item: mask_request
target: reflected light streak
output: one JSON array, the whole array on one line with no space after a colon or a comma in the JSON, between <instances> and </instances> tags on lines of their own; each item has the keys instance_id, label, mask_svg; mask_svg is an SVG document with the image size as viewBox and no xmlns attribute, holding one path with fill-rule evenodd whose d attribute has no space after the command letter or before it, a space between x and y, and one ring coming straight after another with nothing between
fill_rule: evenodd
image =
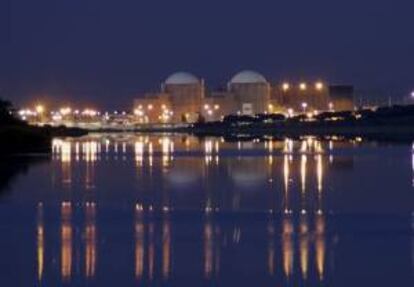
<instances>
[{"instance_id":1,"label":"reflected light streak","mask_svg":"<svg viewBox=\"0 0 414 287\"><path fill-rule=\"evenodd\" d=\"M209 279L211 276L213 269L213 243L214 245L213 238L213 229L212 225L210 221L206 221L205 225L204 226L204 273L206 278Z\"/></svg>"},{"instance_id":2,"label":"reflected light streak","mask_svg":"<svg viewBox=\"0 0 414 287\"><path fill-rule=\"evenodd\" d=\"M70 184L72 181L71 157L71 142L67 141L63 141L61 147L61 154L60 159L61 157L62 177L62 183L65 184Z\"/></svg>"},{"instance_id":3,"label":"reflected light streak","mask_svg":"<svg viewBox=\"0 0 414 287\"><path fill-rule=\"evenodd\" d=\"M152 167L153 165L153 143L151 142L149 142L148 151L149 166Z\"/></svg>"},{"instance_id":4,"label":"reflected light streak","mask_svg":"<svg viewBox=\"0 0 414 287\"><path fill-rule=\"evenodd\" d=\"M316 235L315 244L316 260L316 264L317 270L319 277L320 280L323 280L324 276L325 256L325 219L323 214L317 214L316 217Z\"/></svg>"},{"instance_id":5,"label":"reflected light streak","mask_svg":"<svg viewBox=\"0 0 414 287\"><path fill-rule=\"evenodd\" d=\"M162 163L164 167L167 167L169 165L170 155L170 147L171 147L170 143L170 139L166 137L165 137L161 139L162 155Z\"/></svg>"},{"instance_id":6,"label":"reflected light streak","mask_svg":"<svg viewBox=\"0 0 414 287\"><path fill-rule=\"evenodd\" d=\"M118 144L116 141L114 144L114 151L117 155L118 151Z\"/></svg>"},{"instance_id":7,"label":"reflected light streak","mask_svg":"<svg viewBox=\"0 0 414 287\"><path fill-rule=\"evenodd\" d=\"M309 240L308 229L309 229L308 225L307 216L305 215L301 215L300 222L300 240L299 244L300 254L300 265L302 273L303 279L307 279L309 260Z\"/></svg>"},{"instance_id":8,"label":"reflected light streak","mask_svg":"<svg viewBox=\"0 0 414 287\"><path fill-rule=\"evenodd\" d=\"M77 142L75 144L75 157L76 161L79 161L80 159L80 144L81 143Z\"/></svg>"},{"instance_id":9,"label":"reflected light streak","mask_svg":"<svg viewBox=\"0 0 414 287\"><path fill-rule=\"evenodd\" d=\"M170 226L170 222L168 218L165 218L163 223L162 234L162 271L163 277L165 280L169 278L170 271L171 251L171 237Z\"/></svg>"},{"instance_id":10,"label":"reflected light streak","mask_svg":"<svg viewBox=\"0 0 414 287\"><path fill-rule=\"evenodd\" d=\"M43 212L43 207L42 203L38 203L38 212L37 233L37 262L38 280L41 281L43 276L44 264L44 233Z\"/></svg>"},{"instance_id":11,"label":"reflected light streak","mask_svg":"<svg viewBox=\"0 0 414 287\"><path fill-rule=\"evenodd\" d=\"M321 142L322 141L316 140L314 142L314 151L317 153L323 153L323 150Z\"/></svg>"},{"instance_id":12,"label":"reflected light streak","mask_svg":"<svg viewBox=\"0 0 414 287\"><path fill-rule=\"evenodd\" d=\"M284 183L285 197L284 204L285 202L284 211L285 213L289 213L289 183L290 171L290 167L289 165L290 163L288 155L284 155L283 168Z\"/></svg>"},{"instance_id":13,"label":"reflected light streak","mask_svg":"<svg viewBox=\"0 0 414 287\"><path fill-rule=\"evenodd\" d=\"M86 162L95 162L97 159L98 147L98 143L95 141L91 141L83 143L82 151L83 149L84 157Z\"/></svg>"},{"instance_id":14,"label":"reflected light streak","mask_svg":"<svg viewBox=\"0 0 414 287\"><path fill-rule=\"evenodd\" d=\"M275 238L275 229L274 227L273 220L270 220L268 224L267 230L268 232L268 271L270 275L274 275L275 271L275 242L274 244Z\"/></svg>"},{"instance_id":15,"label":"reflected light streak","mask_svg":"<svg viewBox=\"0 0 414 287\"><path fill-rule=\"evenodd\" d=\"M86 189L93 189L94 187L95 175L94 164L97 158L97 153L98 147L97 142L95 142L90 141L82 144L82 149L86 163L85 181Z\"/></svg>"},{"instance_id":16,"label":"reflected light streak","mask_svg":"<svg viewBox=\"0 0 414 287\"><path fill-rule=\"evenodd\" d=\"M122 152L124 155L127 151L127 147L126 142L123 142L122 145Z\"/></svg>"},{"instance_id":17,"label":"reflected light streak","mask_svg":"<svg viewBox=\"0 0 414 287\"><path fill-rule=\"evenodd\" d=\"M110 144L110 140L106 139L105 142L105 153L108 153L109 151Z\"/></svg>"},{"instance_id":18,"label":"reflected light streak","mask_svg":"<svg viewBox=\"0 0 414 287\"><path fill-rule=\"evenodd\" d=\"M319 207L318 208L318 213L321 213L322 211L322 204L321 199L322 201L323 182L323 167L322 156L323 155L319 154L317 155L316 156L316 163L317 181L318 200Z\"/></svg>"},{"instance_id":19,"label":"reflected light streak","mask_svg":"<svg viewBox=\"0 0 414 287\"><path fill-rule=\"evenodd\" d=\"M289 139L285 139L284 144L283 152L286 153L292 153L293 151L293 140Z\"/></svg>"},{"instance_id":20,"label":"reflected light streak","mask_svg":"<svg viewBox=\"0 0 414 287\"><path fill-rule=\"evenodd\" d=\"M216 140L215 143L215 150L216 154L218 154L220 149L220 141Z\"/></svg>"},{"instance_id":21,"label":"reflected light streak","mask_svg":"<svg viewBox=\"0 0 414 287\"><path fill-rule=\"evenodd\" d=\"M306 185L307 167L307 156L305 155L301 155L301 163L300 167L301 179L301 188L302 194L305 193L306 189Z\"/></svg>"},{"instance_id":22,"label":"reflected light streak","mask_svg":"<svg viewBox=\"0 0 414 287\"><path fill-rule=\"evenodd\" d=\"M138 166L142 166L143 162L144 148L144 143L141 141L136 141L135 144L134 148L135 154L135 161L137 165Z\"/></svg>"},{"instance_id":23,"label":"reflected light streak","mask_svg":"<svg viewBox=\"0 0 414 287\"><path fill-rule=\"evenodd\" d=\"M294 252L293 231L294 233L292 219L288 216L284 216L282 224L282 242L283 264L283 270L285 275L287 279L293 274L294 256Z\"/></svg>"},{"instance_id":24,"label":"reflected light streak","mask_svg":"<svg viewBox=\"0 0 414 287\"><path fill-rule=\"evenodd\" d=\"M72 273L72 235L73 237L72 230L71 221L72 211L72 207L70 202L62 202L61 207L61 276L64 281L69 281Z\"/></svg>"},{"instance_id":25,"label":"reflected light streak","mask_svg":"<svg viewBox=\"0 0 414 287\"><path fill-rule=\"evenodd\" d=\"M61 147L60 152L61 150L61 162L63 163L70 162L71 160L71 142L69 141L62 141Z\"/></svg>"},{"instance_id":26,"label":"reflected light streak","mask_svg":"<svg viewBox=\"0 0 414 287\"><path fill-rule=\"evenodd\" d=\"M138 281L142 278L144 269L144 264L145 252L144 248L145 238L145 232L143 220L143 210L141 205L137 204L136 206L135 213L135 276Z\"/></svg>"},{"instance_id":27,"label":"reflected light streak","mask_svg":"<svg viewBox=\"0 0 414 287\"><path fill-rule=\"evenodd\" d=\"M304 140L301 142L301 146L300 151L302 153L306 153L308 150L308 141Z\"/></svg>"},{"instance_id":28,"label":"reflected light streak","mask_svg":"<svg viewBox=\"0 0 414 287\"><path fill-rule=\"evenodd\" d=\"M204 144L205 162L207 164L209 164L212 160L213 147L213 143L212 140L206 140Z\"/></svg>"},{"instance_id":29,"label":"reflected light streak","mask_svg":"<svg viewBox=\"0 0 414 287\"><path fill-rule=\"evenodd\" d=\"M90 277L90 278L95 276L96 262L96 227L95 223L96 211L96 205L93 201L92 203L87 202L86 205L86 216L85 239L86 243L85 254L85 273L86 277Z\"/></svg>"}]
</instances>

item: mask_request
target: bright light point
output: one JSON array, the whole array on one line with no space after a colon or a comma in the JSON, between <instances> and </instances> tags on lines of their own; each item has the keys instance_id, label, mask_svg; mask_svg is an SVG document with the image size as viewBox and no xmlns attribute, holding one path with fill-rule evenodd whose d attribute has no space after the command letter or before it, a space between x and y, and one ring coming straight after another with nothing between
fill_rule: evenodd
<instances>
[{"instance_id":1,"label":"bright light point","mask_svg":"<svg viewBox=\"0 0 414 287\"><path fill-rule=\"evenodd\" d=\"M70 114L72 111L70 107L65 107L60 109L60 114L63 116Z\"/></svg>"},{"instance_id":2,"label":"bright light point","mask_svg":"<svg viewBox=\"0 0 414 287\"><path fill-rule=\"evenodd\" d=\"M282 87L283 91L285 91L289 90L290 86L289 83L283 83Z\"/></svg>"},{"instance_id":3,"label":"bright light point","mask_svg":"<svg viewBox=\"0 0 414 287\"><path fill-rule=\"evenodd\" d=\"M135 115L138 116L143 116L143 111L139 109L135 109L134 112Z\"/></svg>"},{"instance_id":4,"label":"bright light point","mask_svg":"<svg viewBox=\"0 0 414 287\"><path fill-rule=\"evenodd\" d=\"M303 109L306 109L308 106L309 105L305 102L304 101L301 105Z\"/></svg>"},{"instance_id":5,"label":"bright light point","mask_svg":"<svg viewBox=\"0 0 414 287\"><path fill-rule=\"evenodd\" d=\"M307 87L306 83L301 83L299 86L300 90L304 91L305 89L306 91Z\"/></svg>"},{"instance_id":6,"label":"bright light point","mask_svg":"<svg viewBox=\"0 0 414 287\"><path fill-rule=\"evenodd\" d=\"M36 107L36 111L38 114L42 114L44 111L44 107L41 105L37 105Z\"/></svg>"},{"instance_id":7,"label":"bright light point","mask_svg":"<svg viewBox=\"0 0 414 287\"><path fill-rule=\"evenodd\" d=\"M268 107L269 110L273 110L273 104L269 104Z\"/></svg>"},{"instance_id":8,"label":"bright light point","mask_svg":"<svg viewBox=\"0 0 414 287\"><path fill-rule=\"evenodd\" d=\"M322 82L318 82L315 84L315 88L320 91L321 90L325 87L324 86Z\"/></svg>"},{"instance_id":9,"label":"bright light point","mask_svg":"<svg viewBox=\"0 0 414 287\"><path fill-rule=\"evenodd\" d=\"M213 113L213 111L211 110L209 110L207 111L208 115L212 115Z\"/></svg>"},{"instance_id":10,"label":"bright light point","mask_svg":"<svg viewBox=\"0 0 414 287\"><path fill-rule=\"evenodd\" d=\"M217 104L215 106L214 104L214 109L217 110L221 107Z\"/></svg>"},{"instance_id":11,"label":"bright light point","mask_svg":"<svg viewBox=\"0 0 414 287\"><path fill-rule=\"evenodd\" d=\"M148 110L152 110L153 109L153 105L151 104L148 105Z\"/></svg>"},{"instance_id":12,"label":"bright light point","mask_svg":"<svg viewBox=\"0 0 414 287\"><path fill-rule=\"evenodd\" d=\"M209 109L209 105L207 104L205 104L204 107L205 110L208 110Z\"/></svg>"},{"instance_id":13,"label":"bright light point","mask_svg":"<svg viewBox=\"0 0 414 287\"><path fill-rule=\"evenodd\" d=\"M411 92L411 97L414 98L414 91Z\"/></svg>"}]
</instances>

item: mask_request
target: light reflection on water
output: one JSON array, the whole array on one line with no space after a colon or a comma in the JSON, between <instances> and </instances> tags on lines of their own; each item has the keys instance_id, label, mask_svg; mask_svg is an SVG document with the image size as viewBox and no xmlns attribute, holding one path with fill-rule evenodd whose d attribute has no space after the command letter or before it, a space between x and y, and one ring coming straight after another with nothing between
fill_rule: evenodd
<instances>
[{"instance_id":1,"label":"light reflection on water","mask_svg":"<svg viewBox=\"0 0 414 287\"><path fill-rule=\"evenodd\" d=\"M226 260L230 260L228 251L232 249L244 255L241 243L244 237L252 236L249 224L245 231L242 227L245 223L223 220L212 214L205 214L187 227L193 232L197 224L201 225L202 230L199 239L202 243L199 250L194 249L194 243L187 247L179 241L183 234L183 225L176 231L173 224L181 225L180 220L176 218L171 219L172 215L167 210L157 216L152 209L144 209L138 203L133 211L133 222L131 227L133 231L134 247L130 246L134 253L134 258L129 262L121 262L126 266L130 265L134 266L135 281L140 282L163 281L167 282L174 272L173 267L182 273L188 266L171 263L178 261L183 252L185 256L198 256L191 260L200 260L203 273L202 279L212 282L221 276L220 272L229 272L228 266L223 266L221 255L223 253ZM259 249L266 252L256 257L262 258L264 262L253 262L268 272L267 277L281 282L298 281L325 282L326 254L333 251L334 244L327 250L326 241L334 241L335 235L326 235L326 217L323 213L313 215L303 214L296 218L290 214L285 214L280 217L269 216L259 225L263 227L263 242L256 242L267 246L267 250ZM93 281L96 270L99 265L97 259L101 256L103 260L111 261L111 258L105 258L105 248L113 248L98 240L97 228L95 219L96 213L96 203L88 202L78 208L85 213L84 222L84 229L81 234L75 231L77 227L73 222L73 215L74 211L70 202L62 202L60 209L60 274L62 283L70 283L73 277ZM37 209L39 219L37 227L37 278L39 282L47 281L44 277L44 268L53 267L53 262L45 262L45 252L51 252L45 241L44 223L42 219L44 210L43 204L38 204ZM58 231L51 227L46 233L52 234ZM46 275L52 276L54 270L46 270ZM84 250L79 255L78 250ZM103 254L98 254L99 249Z\"/></svg>"},{"instance_id":2,"label":"light reflection on water","mask_svg":"<svg viewBox=\"0 0 414 287\"><path fill-rule=\"evenodd\" d=\"M140 136L121 138L107 136L107 138L97 137L67 140L57 139L53 141L53 165L60 165L55 176L62 180L55 182L68 190L95 189L99 162L134 162L136 180L149 188L156 186L158 190L173 190L197 188L206 189L207 197L204 202L199 202L206 211L223 208L233 210L240 210L240 193L257 189L267 189L271 192L277 192L282 178L283 180L284 192L282 201L285 214L292 212L290 204L292 195L289 190L294 180L291 175L300 169L302 212L306 213L308 208L321 208L322 200L323 170L326 164L333 164L334 158L330 152L333 148L333 141L322 142L312 137L307 137L297 142L291 139L267 141L252 141L232 143L226 142L219 138L208 138L201 140L194 137ZM232 190L230 206L222 206L227 202L214 202L215 189L224 190ZM163 205L156 208L175 208L178 206L169 206L168 195L162 195ZM316 206L307 206L309 201L308 197L317 197ZM346 161L351 169L353 157L339 159L343 162ZM279 206L268 205L269 212L278 212ZM313 186L316 179L317 190L307 189L307 185ZM188 208L192 209L201 207L192 204ZM72 183L75 175L77 183ZM80 186L78 182L83 182L84 186ZM80 169L81 173L73 174Z\"/></svg>"},{"instance_id":3,"label":"light reflection on water","mask_svg":"<svg viewBox=\"0 0 414 287\"><path fill-rule=\"evenodd\" d=\"M231 285L250 286L253 281L262 285L296 286L300 285L319 286L365 286L368 281L378 286L386 286L392 283L412 283L414 267L414 226L412 186L414 179L414 157L406 146L389 148L356 140L348 141L332 139L322 141L312 137L261 141L257 140L228 142L220 138L199 139L189 136L92 135L81 139L54 139L51 162L41 168L46 177L26 175L30 185L40 184L43 188L32 189L29 195L24 186L18 184L6 202L35 219L35 228L27 224L23 230L32 237L25 240L12 236L8 239L23 247L27 240L35 242L25 256L24 285L54 286L59 285L90 286L181 285ZM377 279L369 273L386 272L391 277ZM12 233L17 229L1 219L2 225ZM5 283L14 281L4 272ZM395 187L396 192L388 195L389 187ZM36 267L36 274L31 274L32 266ZM3 215L10 215L4 207ZM24 176L18 183L24 183Z\"/></svg>"}]
</instances>

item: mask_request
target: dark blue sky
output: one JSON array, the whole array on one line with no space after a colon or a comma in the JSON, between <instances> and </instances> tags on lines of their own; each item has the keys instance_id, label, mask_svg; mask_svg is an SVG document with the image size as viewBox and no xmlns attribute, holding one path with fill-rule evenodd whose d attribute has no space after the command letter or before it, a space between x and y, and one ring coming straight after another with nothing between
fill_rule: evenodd
<instances>
[{"instance_id":1,"label":"dark blue sky","mask_svg":"<svg viewBox=\"0 0 414 287\"><path fill-rule=\"evenodd\" d=\"M57 100L74 99L86 103L99 101L102 106L127 106L135 95L145 90L156 90L163 79L176 70L187 70L205 78L209 86L214 87L223 84L237 71L245 68L258 70L270 80L280 81L286 79L325 79L335 83L352 83L362 89L377 90L394 95L408 93L414 86L414 2L398 0L349 0L345 1L325 0L303 1L251 0L247 1L221 0L198 1L194 0L153 0L149 1L133 0L116 1L100 0L12 0L11 9L7 9L7 0L1 6L1 40L0 91L19 104L35 98L48 98Z\"/></svg>"}]
</instances>

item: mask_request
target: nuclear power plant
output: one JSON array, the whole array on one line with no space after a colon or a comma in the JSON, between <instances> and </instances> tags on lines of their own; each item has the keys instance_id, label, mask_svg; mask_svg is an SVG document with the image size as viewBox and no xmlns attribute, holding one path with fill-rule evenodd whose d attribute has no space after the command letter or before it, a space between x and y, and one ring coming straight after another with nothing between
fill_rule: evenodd
<instances>
[{"instance_id":1,"label":"nuclear power plant","mask_svg":"<svg viewBox=\"0 0 414 287\"><path fill-rule=\"evenodd\" d=\"M224 90L210 91L203 80L188 72L178 72L171 75L162 83L159 92L144 94L134 100L134 113L141 123L191 123L199 120L208 121L220 120L227 115L248 115L281 113L290 114L319 111L333 111L350 110L354 108L352 86L330 86L321 81L311 83L306 81L295 83L284 82L276 84L270 83L263 75L254 71L246 70L238 73L231 78Z\"/></svg>"}]
</instances>

